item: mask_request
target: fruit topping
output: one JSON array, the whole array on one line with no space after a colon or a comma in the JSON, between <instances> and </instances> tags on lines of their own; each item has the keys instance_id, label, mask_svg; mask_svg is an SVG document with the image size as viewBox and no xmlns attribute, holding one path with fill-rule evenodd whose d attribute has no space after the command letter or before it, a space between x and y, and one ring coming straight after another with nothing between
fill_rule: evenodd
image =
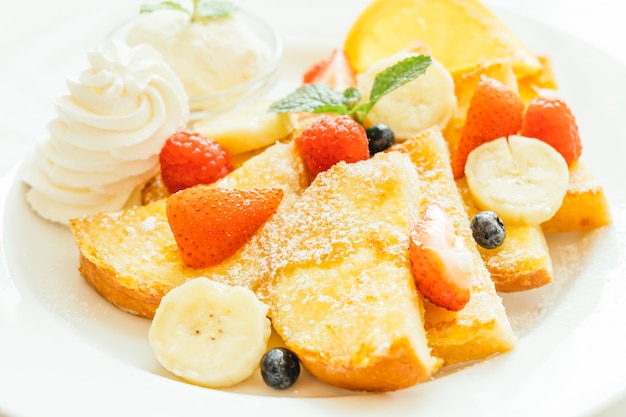
<instances>
[{"instance_id":1,"label":"fruit topping","mask_svg":"<svg viewBox=\"0 0 626 417\"><path fill-rule=\"evenodd\" d=\"M419 291L429 300L436 305L452 311L460 311L470 299L471 282L474 270L472 256L462 238L456 234L453 223L449 216L438 203L429 203L423 214L413 227L410 234L409 245L409 251L412 273Z\"/></svg>"},{"instance_id":2,"label":"fruit topping","mask_svg":"<svg viewBox=\"0 0 626 417\"><path fill-rule=\"evenodd\" d=\"M287 348L277 347L266 352L263 356L260 363L260 369L263 381L270 387L275 389L282 390L289 388L296 382L300 374L300 363L296 354Z\"/></svg>"},{"instance_id":3,"label":"fruit topping","mask_svg":"<svg viewBox=\"0 0 626 417\"><path fill-rule=\"evenodd\" d=\"M501 82L491 77L482 76L477 85L469 104L465 122L462 129L458 145L452 154L451 161L454 177L461 178L465 173L465 166L469 153L474 149L485 142L505 136L517 134L521 128L524 109L524 103L516 92Z\"/></svg>"},{"instance_id":4,"label":"fruit topping","mask_svg":"<svg viewBox=\"0 0 626 417\"><path fill-rule=\"evenodd\" d=\"M233 170L233 166L230 155L219 143L196 132L182 130L172 135L165 143L159 155L162 179L169 192L173 194L178 191L199 184L210 184L225 176Z\"/></svg>"},{"instance_id":5,"label":"fruit topping","mask_svg":"<svg viewBox=\"0 0 626 417\"><path fill-rule=\"evenodd\" d=\"M440 62L430 57L430 64L423 75L410 81L378 100L364 119L366 126L378 123L386 123L394 132L397 140L401 142L429 128L436 126L443 129L455 113L457 101L454 82L453 78ZM390 56L376 62L363 73L359 73L357 87L362 96L362 101L366 102L371 99L369 93L380 74L395 63L414 57L423 56L416 53L402 52Z\"/></svg>"},{"instance_id":6,"label":"fruit topping","mask_svg":"<svg viewBox=\"0 0 626 417\"><path fill-rule=\"evenodd\" d=\"M498 215L492 211L487 210L476 213L472 218L470 224L473 237L477 244L486 249L495 249L503 244L506 234L506 230L504 224Z\"/></svg>"},{"instance_id":7,"label":"fruit topping","mask_svg":"<svg viewBox=\"0 0 626 417\"><path fill-rule=\"evenodd\" d=\"M315 83L321 83L340 91L343 91L356 85L356 76L355 72L350 65L343 49L335 48L331 53L329 58L318 61L309 67L304 74L302 80L304 84Z\"/></svg>"},{"instance_id":8,"label":"fruit topping","mask_svg":"<svg viewBox=\"0 0 626 417\"><path fill-rule=\"evenodd\" d=\"M267 111L270 103L264 100L260 100L243 106L239 106L227 112L219 113L193 123L193 129L205 136L213 139L222 145L231 156L239 155L246 152L264 148L289 135L294 130L294 121L291 115L287 113L277 113Z\"/></svg>"},{"instance_id":9,"label":"fruit topping","mask_svg":"<svg viewBox=\"0 0 626 417\"><path fill-rule=\"evenodd\" d=\"M334 113L338 115L348 115L361 124L373 106L384 96L425 74L432 62L432 58L422 55L412 55L394 63L377 74L373 82L367 100L362 101L362 96L360 91L353 86L342 91L320 83L311 83L302 85L285 97L275 102L270 106L270 110L278 113L299 112L322 113Z\"/></svg>"},{"instance_id":10,"label":"fruit topping","mask_svg":"<svg viewBox=\"0 0 626 417\"><path fill-rule=\"evenodd\" d=\"M231 286L213 281L207 278L202 277L189 280L168 292L162 299L149 328L149 342L159 363L169 371L189 382L206 387L221 388L233 386L252 375L258 367L266 349L271 331L270 321L267 317L268 307L258 299L252 291L243 287Z\"/></svg>"},{"instance_id":11,"label":"fruit topping","mask_svg":"<svg viewBox=\"0 0 626 417\"><path fill-rule=\"evenodd\" d=\"M368 159L370 155L367 136L363 126L348 116L341 116L335 117L325 116L307 126L295 140L296 146L304 162L311 174L315 176L319 173L326 170L338 162L343 161L350 163Z\"/></svg>"},{"instance_id":12,"label":"fruit topping","mask_svg":"<svg viewBox=\"0 0 626 417\"><path fill-rule=\"evenodd\" d=\"M385 151L395 143L395 136L393 131L386 125L381 122L366 129L366 133L368 140L369 152L370 150L370 157L379 152Z\"/></svg>"},{"instance_id":13,"label":"fruit topping","mask_svg":"<svg viewBox=\"0 0 626 417\"><path fill-rule=\"evenodd\" d=\"M194 187L184 189L168 197L166 208L168 221L185 264L193 268L203 268L218 264L236 252L265 222L276 210L282 199L283 193L282 189L276 188L241 190L198 185Z\"/></svg>"},{"instance_id":14,"label":"fruit topping","mask_svg":"<svg viewBox=\"0 0 626 417\"><path fill-rule=\"evenodd\" d=\"M565 159L569 166L580 157L582 150L582 145L575 118L571 110L563 100L557 97L549 96L540 96L533 99L529 102L525 112L521 128L520 135L541 139L555 148Z\"/></svg>"},{"instance_id":15,"label":"fruit topping","mask_svg":"<svg viewBox=\"0 0 626 417\"><path fill-rule=\"evenodd\" d=\"M564 158L551 146L538 139L512 135L507 138L503 137L480 145L469 154L465 169L468 186L473 199L479 208L496 212L507 223L538 225L552 217L560 207L569 185L569 170Z\"/></svg>"}]
</instances>

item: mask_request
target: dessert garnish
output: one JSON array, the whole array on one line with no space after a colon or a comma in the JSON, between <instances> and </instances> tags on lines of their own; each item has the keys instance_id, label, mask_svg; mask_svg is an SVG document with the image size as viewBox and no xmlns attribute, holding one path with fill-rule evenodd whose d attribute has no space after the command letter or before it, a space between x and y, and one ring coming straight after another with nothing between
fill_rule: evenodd
<instances>
[{"instance_id":1,"label":"dessert garnish","mask_svg":"<svg viewBox=\"0 0 626 417\"><path fill-rule=\"evenodd\" d=\"M216 19L227 15L238 9L232 2L215 0L193 0L193 4L192 11L177 2L169 1L165 1L160 3L140 5L140 13L150 13L159 10L172 10L181 11L189 15L191 21L203 22L210 19Z\"/></svg>"},{"instance_id":2,"label":"dessert garnish","mask_svg":"<svg viewBox=\"0 0 626 417\"><path fill-rule=\"evenodd\" d=\"M325 84L319 83L310 83L304 84L282 99L275 102L270 106L270 110L281 113L288 112L333 113L340 115L348 115L360 123L362 123L370 110L382 97L423 75L431 64L431 58L424 55L416 55L405 58L377 74L367 101L361 102L362 94L356 87L349 87L343 91L339 91Z\"/></svg>"}]
</instances>

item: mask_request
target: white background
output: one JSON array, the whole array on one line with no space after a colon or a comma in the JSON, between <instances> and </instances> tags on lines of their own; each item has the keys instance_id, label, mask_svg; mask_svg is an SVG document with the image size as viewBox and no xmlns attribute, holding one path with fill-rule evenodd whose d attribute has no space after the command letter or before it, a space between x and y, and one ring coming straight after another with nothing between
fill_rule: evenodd
<instances>
[{"instance_id":1,"label":"white background","mask_svg":"<svg viewBox=\"0 0 626 417\"><path fill-rule=\"evenodd\" d=\"M139 5L139 1L119 0L41 0L19 1L0 0L0 132L9 132L8 136L0 137L0 175L6 173L21 156L34 138L41 133L44 127L38 120L47 120L46 114L52 114L51 100L63 85L59 79L59 86L48 84L46 77L52 78L55 74L41 74L41 78L33 81L33 88L15 82L14 75L9 73L13 63L11 59L19 53L21 47L35 45L40 48L50 48L59 47L45 42L45 34L79 18L94 8L109 4ZM626 23L618 8L620 2L613 0L493 0L486 3L512 10L558 28L605 51L619 60L626 66ZM626 397L613 405L596 417L614 417L626 415ZM84 33L77 33L75 43L80 46L85 33L89 33L91 22L85 21ZM355 0L355 16L365 0ZM594 84L594 73L589 73L589 83ZM35 123L32 118L33 114L42 115ZM315 0L306 0L303 4L312 4ZM59 62L56 67L62 68L63 63ZM297 15L288 17L297 20ZM50 87L41 89L41 84ZM282 11L276 10L277 15Z\"/></svg>"}]
</instances>

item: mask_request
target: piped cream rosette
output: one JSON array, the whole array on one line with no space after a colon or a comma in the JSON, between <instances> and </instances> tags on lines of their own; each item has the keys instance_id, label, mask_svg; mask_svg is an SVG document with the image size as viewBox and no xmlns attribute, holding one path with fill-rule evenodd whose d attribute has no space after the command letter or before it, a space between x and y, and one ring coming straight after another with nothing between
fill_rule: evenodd
<instances>
[{"instance_id":1,"label":"piped cream rosette","mask_svg":"<svg viewBox=\"0 0 626 417\"><path fill-rule=\"evenodd\" d=\"M76 80L68 80L69 95L60 97L56 103L57 117L48 125L48 135L39 141L27 163L23 179L31 187L27 194L27 201L38 214L51 221L67 223L69 219L97 212L118 210L131 203L139 188L158 171L158 155L166 139L176 131L186 126L189 118L187 95L181 82L155 49L147 45L132 47L118 41L105 42L98 50L88 54L89 68L83 71Z\"/></svg>"}]
</instances>

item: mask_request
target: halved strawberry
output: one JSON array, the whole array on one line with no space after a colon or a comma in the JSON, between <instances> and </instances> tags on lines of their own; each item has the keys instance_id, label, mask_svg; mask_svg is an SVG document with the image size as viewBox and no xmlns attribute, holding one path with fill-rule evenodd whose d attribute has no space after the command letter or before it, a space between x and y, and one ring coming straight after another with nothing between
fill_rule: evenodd
<instances>
[{"instance_id":1,"label":"halved strawberry","mask_svg":"<svg viewBox=\"0 0 626 417\"><path fill-rule=\"evenodd\" d=\"M461 131L461 135L458 146L451 156L451 164L455 179L461 178L464 174L464 169L467 157L471 151L483 143L505 136L516 134L521 127L524 110L524 103L516 92L498 80L483 75L477 85L469 104L465 121Z\"/></svg>"},{"instance_id":2,"label":"halved strawberry","mask_svg":"<svg viewBox=\"0 0 626 417\"><path fill-rule=\"evenodd\" d=\"M296 147L305 164L312 175L315 176L319 173L326 170L338 162L343 161L350 163L368 159L370 155L368 138L363 126L348 116L324 116L306 127L295 140Z\"/></svg>"},{"instance_id":3,"label":"halved strawberry","mask_svg":"<svg viewBox=\"0 0 626 417\"><path fill-rule=\"evenodd\" d=\"M234 169L230 155L219 143L196 132L182 130L169 137L161 150L159 157L162 181L170 193L199 184L211 184L229 173Z\"/></svg>"},{"instance_id":4,"label":"halved strawberry","mask_svg":"<svg viewBox=\"0 0 626 417\"><path fill-rule=\"evenodd\" d=\"M342 92L349 87L356 86L356 77L354 69L351 66L343 49L334 48L329 58L318 61L311 65L305 72L302 80L304 84L311 83L318 83L325 84L337 90Z\"/></svg>"},{"instance_id":5,"label":"halved strawberry","mask_svg":"<svg viewBox=\"0 0 626 417\"><path fill-rule=\"evenodd\" d=\"M430 203L426 208L424 213L412 228L409 241L409 251L412 272L417 288L426 298L436 305L452 311L459 311L466 305L470 298L470 291L473 272L473 262L471 254L461 238L456 234L453 224L449 216L439 204Z\"/></svg>"},{"instance_id":6,"label":"halved strawberry","mask_svg":"<svg viewBox=\"0 0 626 417\"><path fill-rule=\"evenodd\" d=\"M169 224L180 250L181 256L186 265L195 268L203 268L218 264L233 254L251 238L276 210L283 197L283 190L277 188L242 190L199 185L179 191L167 198L166 209Z\"/></svg>"},{"instance_id":7,"label":"halved strawberry","mask_svg":"<svg viewBox=\"0 0 626 417\"><path fill-rule=\"evenodd\" d=\"M540 96L531 100L528 105L525 112L520 134L524 136L536 138L546 142L555 148L565 159L568 165L577 160L580 156L582 152L582 145L575 117L565 101L556 97Z\"/></svg>"}]
</instances>

